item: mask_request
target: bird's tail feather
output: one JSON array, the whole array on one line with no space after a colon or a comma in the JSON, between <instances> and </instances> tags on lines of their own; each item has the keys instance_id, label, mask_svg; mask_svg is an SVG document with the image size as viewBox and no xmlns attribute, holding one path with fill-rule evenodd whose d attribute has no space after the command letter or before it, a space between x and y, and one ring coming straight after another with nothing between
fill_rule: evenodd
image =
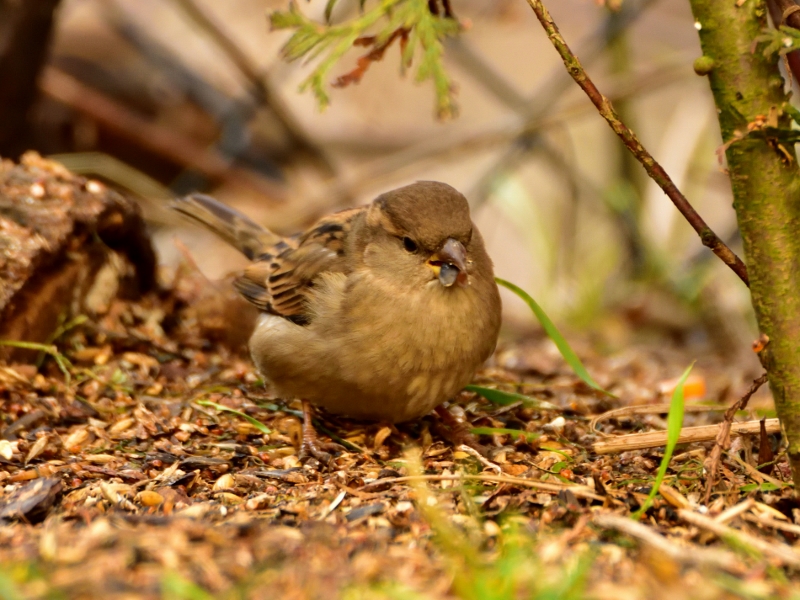
<instances>
[{"instance_id":1,"label":"bird's tail feather","mask_svg":"<svg viewBox=\"0 0 800 600\"><path fill-rule=\"evenodd\" d=\"M276 244L281 238L276 234L257 224L245 215L209 196L202 194L197 193L175 199L170 202L170 207L198 222L219 236L241 252L248 258L253 260L261 256L269 248Z\"/></svg>"}]
</instances>

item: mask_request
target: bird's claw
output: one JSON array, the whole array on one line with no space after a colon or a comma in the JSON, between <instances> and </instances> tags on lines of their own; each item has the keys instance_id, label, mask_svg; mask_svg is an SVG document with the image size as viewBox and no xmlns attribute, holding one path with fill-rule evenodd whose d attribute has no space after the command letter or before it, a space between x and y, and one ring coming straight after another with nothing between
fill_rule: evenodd
<instances>
[{"instance_id":1,"label":"bird's claw","mask_svg":"<svg viewBox=\"0 0 800 600\"><path fill-rule=\"evenodd\" d=\"M339 444L331 442L322 442L318 439L311 439L305 438L302 443L299 456L300 459L312 457L322 464L327 465L332 461L334 453L342 452L346 449Z\"/></svg>"},{"instance_id":2,"label":"bird's claw","mask_svg":"<svg viewBox=\"0 0 800 600\"><path fill-rule=\"evenodd\" d=\"M445 407L440 405L434 411L440 416L443 427L439 430L447 440L456 447L463 445L467 446L473 449L485 458L489 458L489 448L483 445L478 441L478 437L469 430L468 426L457 419Z\"/></svg>"}]
</instances>

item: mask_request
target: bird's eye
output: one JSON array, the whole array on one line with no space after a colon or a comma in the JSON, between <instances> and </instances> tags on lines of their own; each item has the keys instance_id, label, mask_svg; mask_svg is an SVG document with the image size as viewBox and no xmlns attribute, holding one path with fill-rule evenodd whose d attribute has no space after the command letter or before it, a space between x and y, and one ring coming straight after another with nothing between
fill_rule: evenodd
<instances>
[{"instance_id":1,"label":"bird's eye","mask_svg":"<svg viewBox=\"0 0 800 600\"><path fill-rule=\"evenodd\" d=\"M418 245L410 238L406 236L402 238L402 240L405 250L410 253L415 253L418 249Z\"/></svg>"}]
</instances>

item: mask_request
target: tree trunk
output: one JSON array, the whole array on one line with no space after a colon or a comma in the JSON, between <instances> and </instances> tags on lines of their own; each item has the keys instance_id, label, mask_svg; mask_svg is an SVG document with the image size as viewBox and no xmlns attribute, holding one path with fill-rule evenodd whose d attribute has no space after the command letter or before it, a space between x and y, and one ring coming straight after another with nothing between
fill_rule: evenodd
<instances>
[{"instance_id":1,"label":"tree trunk","mask_svg":"<svg viewBox=\"0 0 800 600\"><path fill-rule=\"evenodd\" d=\"M770 343L763 356L778 414L788 439L788 455L792 468L796 491L800 489L800 177L793 146L780 147L776 141L750 136L731 142L748 131L748 125L777 111L788 100L776 57L765 57L759 49L753 50L753 41L767 25L764 0L752 0L742 3L731 0L690 0L704 55L702 72L707 71L718 112L723 141L729 144L726 154L734 196L734 207L743 239L753 304L760 330L769 337ZM778 118L778 128L789 130L789 118L781 113Z\"/></svg>"},{"instance_id":2,"label":"tree trunk","mask_svg":"<svg viewBox=\"0 0 800 600\"><path fill-rule=\"evenodd\" d=\"M38 77L47 57L54 20L54 14L61 0L24 0L20 2L9 0L0 0L0 116L0 156L15 157L27 149L28 112L36 97Z\"/></svg>"}]
</instances>

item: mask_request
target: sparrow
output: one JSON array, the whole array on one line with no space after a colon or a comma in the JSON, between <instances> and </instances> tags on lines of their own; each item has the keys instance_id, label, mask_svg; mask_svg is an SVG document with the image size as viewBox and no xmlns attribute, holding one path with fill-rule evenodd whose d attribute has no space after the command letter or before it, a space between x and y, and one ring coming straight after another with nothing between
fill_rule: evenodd
<instances>
[{"instance_id":1,"label":"sparrow","mask_svg":"<svg viewBox=\"0 0 800 600\"><path fill-rule=\"evenodd\" d=\"M304 233L283 238L261 227L246 216L208 196L197 193L174 201L172 207L217 233L252 261L233 281L238 292L262 311L248 345L259 373L270 382L280 397L302 399L304 420L301 454L330 460L311 425L312 405L349 417L392 423L414 420L436 409L445 418L453 416L440 405L461 390L495 349L501 320L501 300L483 239L471 219L467 199L450 185L432 181L422 181L381 194L369 204L325 216Z\"/></svg>"}]
</instances>

